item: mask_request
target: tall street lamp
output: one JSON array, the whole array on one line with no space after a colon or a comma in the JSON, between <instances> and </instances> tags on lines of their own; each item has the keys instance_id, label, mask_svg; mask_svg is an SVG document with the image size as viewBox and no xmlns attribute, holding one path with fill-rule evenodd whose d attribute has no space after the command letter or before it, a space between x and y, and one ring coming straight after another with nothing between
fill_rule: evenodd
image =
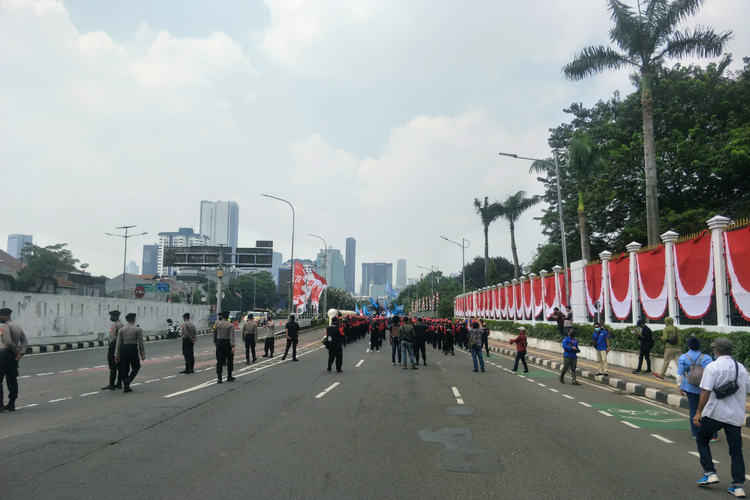
<instances>
[{"instance_id":1,"label":"tall street lamp","mask_svg":"<svg viewBox=\"0 0 750 500\"><path fill-rule=\"evenodd\" d=\"M261 194L262 196L274 199L288 204L292 210L293 220L292 226L291 249L291 278L289 290L289 313L291 314L292 309L293 305L292 303L294 280L295 282L295 263L293 254L294 250L295 222L295 213L293 205L289 201L273 196L265 194Z\"/></svg>"},{"instance_id":2,"label":"tall street lamp","mask_svg":"<svg viewBox=\"0 0 750 500\"><path fill-rule=\"evenodd\" d=\"M465 294L465 249L470 246L470 242L464 238L462 238L462 243L460 244L443 236L440 236L441 238L458 246L462 249L462 270L463 290L463 294Z\"/></svg>"},{"instance_id":3,"label":"tall street lamp","mask_svg":"<svg viewBox=\"0 0 750 500\"><path fill-rule=\"evenodd\" d=\"M562 209L561 189L557 153L557 149L553 153L557 192L558 204L558 211L561 235L561 239L564 273L565 290L566 298L566 303L570 305L570 291L566 244L565 233ZM537 159L520 156L516 154L502 153L502 151L499 155L511 157L517 159L542 162L552 166L552 164L547 160Z\"/></svg>"},{"instance_id":4,"label":"tall street lamp","mask_svg":"<svg viewBox=\"0 0 750 500\"><path fill-rule=\"evenodd\" d=\"M135 225L131 225L129 226L123 226L115 228L117 229L124 229L125 233L124 235L108 233L104 234L111 236L120 237L124 239L124 259L123 263L122 286L122 298L125 299L125 277L126 273L127 253L127 242L128 238L138 236L145 235L149 233L145 232L138 234L134 234L128 235L128 230L131 228L138 227Z\"/></svg>"},{"instance_id":5,"label":"tall street lamp","mask_svg":"<svg viewBox=\"0 0 750 500\"><path fill-rule=\"evenodd\" d=\"M324 276L328 285L327 264L327 246L326 242L322 237L309 233L308 234L309 236L317 238L322 240L324 244ZM327 289L328 287L327 285L323 292L323 306L324 314L327 314Z\"/></svg>"},{"instance_id":6,"label":"tall street lamp","mask_svg":"<svg viewBox=\"0 0 750 500\"><path fill-rule=\"evenodd\" d=\"M434 271L433 273L434 266L432 265L428 268L421 266L415 266L417 267L431 272L431 301L434 296ZM434 310L435 309L431 308L431 313L430 317L434 319Z\"/></svg>"}]
</instances>

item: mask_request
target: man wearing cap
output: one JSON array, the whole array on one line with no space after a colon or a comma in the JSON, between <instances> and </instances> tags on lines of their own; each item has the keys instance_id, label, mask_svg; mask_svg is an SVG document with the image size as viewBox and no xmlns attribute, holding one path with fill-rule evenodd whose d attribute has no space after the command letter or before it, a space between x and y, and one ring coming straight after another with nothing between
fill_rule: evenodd
<instances>
[{"instance_id":1,"label":"man wearing cap","mask_svg":"<svg viewBox=\"0 0 750 500\"><path fill-rule=\"evenodd\" d=\"M742 428L745 418L746 395L750 386L748 382L748 373L744 366L731 358L733 344L728 338L717 338L711 345L717 359L705 367L700 385L701 391L698 408L692 422L699 428L696 439L703 475L698 481L698 486L705 486L719 482L713 460L709 443L715 432L724 429L731 459L732 486L727 489L729 493L742 498L746 496L743 487L745 479L745 469L742 451ZM717 388L721 389L724 384L736 382L736 391L721 398L717 396Z\"/></svg>"},{"instance_id":2,"label":"man wearing cap","mask_svg":"<svg viewBox=\"0 0 750 500\"><path fill-rule=\"evenodd\" d=\"M575 329L570 329L568 335L562 342L562 346L564 350L564 364L559 379L561 383L565 383L564 378L567 371L570 369L572 381L572 385L581 385L576 379L577 375L576 371L577 365L577 355L580 351L578 342L575 338Z\"/></svg>"},{"instance_id":3,"label":"man wearing cap","mask_svg":"<svg viewBox=\"0 0 750 500\"><path fill-rule=\"evenodd\" d=\"M243 341L245 345L246 364L250 364L250 352L252 352L252 363L256 361L255 345L256 346L258 326L254 319L254 315L249 313L247 320L243 325L242 330Z\"/></svg>"},{"instance_id":4,"label":"man wearing cap","mask_svg":"<svg viewBox=\"0 0 750 500\"><path fill-rule=\"evenodd\" d=\"M115 363L121 363L122 372L123 392L132 392L130 386L140 369L140 361L145 360L145 350L143 340L143 334L141 328L135 325L136 313L130 313L126 315L127 325L122 328L119 332L116 345L115 356Z\"/></svg>"},{"instance_id":5,"label":"man wearing cap","mask_svg":"<svg viewBox=\"0 0 750 500\"><path fill-rule=\"evenodd\" d=\"M522 326L518 328L519 335L515 338L509 341L511 345L515 343L516 344L517 352L515 359L514 367L512 370L513 372L517 372L519 361L521 361L523 365L524 369L524 373L529 373L527 363L525 358L527 351L527 345L526 328Z\"/></svg>"},{"instance_id":6,"label":"man wearing cap","mask_svg":"<svg viewBox=\"0 0 750 500\"><path fill-rule=\"evenodd\" d=\"M110 372L109 375L109 385L102 387L102 390L109 390L122 389L122 379L121 368L118 363L115 362L115 355L116 345L119 333L123 326L120 320L120 316L121 314L119 310L114 310L109 312L110 318L112 322L110 329L107 359Z\"/></svg>"},{"instance_id":7,"label":"man wearing cap","mask_svg":"<svg viewBox=\"0 0 750 500\"><path fill-rule=\"evenodd\" d=\"M286 349L283 356L282 355L282 360L285 360L288 354L290 347L292 347L292 361L299 361L296 357L296 352L298 341L298 334L300 329L300 325L295 321L295 315L291 313L285 327L287 340Z\"/></svg>"},{"instance_id":8,"label":"man wearing cap","mask_svg":"<svg viewBox=\"0 0 750 500\"><path fill-rule=\"evenodd\" d=\"M230 382L236 379L232 376L235 345L235 332L234 325L228 319L230 314L229 311L225 311L220 314L220 321L216 324L216 328L214 334L214 343L216 347L216 355L217 363L216 367L218 379L217 383L222 383L222 370L225 363L227 364L227 381Z\"/></svg>"},{"instance_id":9,"label":"man wearing cap","mask_svg":"<svg viewBox=\"0 0 750 500\"><path fill-rule=\"evenodd\" d=\"M11 320L12 309L6 308L2 308L0 311L0 412L9 411L15 411L15 402L18 396L18 385L17 381L18 373L18 362L25 353L27 346L27 340L22 328ZM5 378L9 394L9 403L3 407L3 389L1 384Z\"/></svg>"},{"instance_id":10,"label":"man wearing cap","mask_svg":"<svg viewBox=\"0 0 750 500\"><path fill-rule=\"evenodd\" d=\"M181 328L182 334L182 350L185 361L185 370L178 372L181 374L189 374L194 373L194 366L195 362L194 353L194 348L197 338L197 333L194 324L190 321L190 313L186 313L182 316L184 321Z\"/></svg>"}]
</instances>

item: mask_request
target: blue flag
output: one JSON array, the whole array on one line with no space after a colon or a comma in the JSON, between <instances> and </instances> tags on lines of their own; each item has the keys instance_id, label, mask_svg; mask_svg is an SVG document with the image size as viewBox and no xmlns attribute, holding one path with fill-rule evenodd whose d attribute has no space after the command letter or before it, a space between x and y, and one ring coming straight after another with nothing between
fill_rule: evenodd
<instances>
[{"instance_id":1,"label":"blue flag","mask_svg":"<svg viewBox=\"0 0 750 500\"><path fill-rule=\"evenodd\" d=\"M390 283L386 280L385 285L385 289L386 295L393 298L397 298L398 294L395 292Z\"/></svg>"},{"instance_id":2,"label":"blue flag","mask_svg":"<svg viewBox=\"0 0 750 500\"><path fill-rule=\"evenodd\" d=\"M379 307L378 303L374 301L372 297L370 297L370 301L373 308L377 309Z\"/></svg>"},{"instance_id":3,"label":"blue flag","mask_svg":"<svg viewBox=\"0 0 750 500\"><path fill-rule=\"evenodd\" d=\"M355 313L358 315L362 314L361 313L360 309L359 309L357 304L355 302Z\"/></svg>"}]
</instances>

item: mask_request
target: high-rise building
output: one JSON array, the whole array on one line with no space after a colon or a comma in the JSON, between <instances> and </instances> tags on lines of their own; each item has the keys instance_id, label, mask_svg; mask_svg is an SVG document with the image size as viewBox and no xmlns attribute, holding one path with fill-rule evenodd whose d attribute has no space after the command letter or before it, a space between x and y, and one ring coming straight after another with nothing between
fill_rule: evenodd
<instances>
[{"instance_id":1,"label":"high-rise building","mask_svg":"<svg viewBox=\"0 0 750 500\"><path fill-rule=\"evenodd\" d=\"M345 274L344 278L345 284L345 291L354 294L355 290L356 255L356 240L351 237L346 238L345 259Z\"/></svg>"},{"instance_id":2,"label":"high-rise building","mask_svg":"<svg viewBox=\"0 0 750 500\"><path fill-rule=\"evenodd\" d=\"M11 234L8 236L7 249L7 253L16 259L20 259L21 255L21 251L26 244L33 244L33 235L15 234Z\"/></svg>"},{"instance_id":3,"label":"high-rise building","mask_svg":"<svg viewBox=\"0 0 750 500\"><path fill-rule=\"evenodd\" d=\"M209 241L208 237L202 234L195 233L192 228L179 228L178 232L162 232L158 233L159 243L157 275L172 275L177 269L163 266L164 252L164 248L169 247L177 247L204 246L208 245Z\"/></svg>"},{"instance_id":4,"label":"high-rise building","mask_svg":"<svg viewBox=\"0 0 750 500\"><path fill-rule=\"evenodd\" d=\"M396 287L404 288L407 284L407 280L406 259L397 259L397 266Z\"/></svg>"},{"instance_id":5,"label":"high-rise building","mask_svg":"<svg viewBox=\"0 0 750 500\"><path fill-rule=\"evenodd\" d=\"M126 267L126 271L128 274L139 275L139 267L135 261L130 261L128 265Z\"/></svg>"},{"instance_id":6,"label":"high-rise building","mask_svg":"<svg viewBox=\"0 0 750 500\"><path fill-rule=\"evenodd\" d=\"M272 259L271 274L274 281L278 286L278 270L282 265L283 257L281 252L273 252Z\"/></svg>"},{"instance_id":7,"label":"high-rise building","mask_svg":"<svg viewBox=\"0 0 750 500\"><path fill-rule=\"evenodd\" d=\"M316 272L325 278L328 286L333 288L344 289L345 283L345 268L344 259L340 251L329 247L326 257L322 248L316 258L315 264ZM324 265L327 261L327 268L324 272Z\"/></svg>"},{"instance_id":8,"label":"high-rise building","mask_svg":"<svg viewBox=\"0 0 750 500\"><path fill-rule=\"evenodd\" d=\"M385 280L392 284L393 280L393 267L391 263L362 263L362 276L361 295L366 296L370 294L370 285L385 285Z\"/></svg>"},{"instance_id":9,"label":"high-rise building","mask_svg":"<svg viewBox=\"0 0 750 500\"><path fill-rule=\"evenodd\" d=\"M158 275L159 248L159 244L152 244L150 245L143 245L142 270L142 274L147 276Z\"/></svg>"},{"instance_id":10,"label":"high-rise building","mask_svg":"<svg viewBox=\"0 0 750 500\"><path fill-rule=\"evenodd\" d=\"M239 210L237 203L232 201L224 202L220 201L214 202L203 200L201 203L200 226L200 234L209 238L209 244L212 246L224 246L231 247L232 251L236 251L238 240Z\"/></svg>"}]
</instances>

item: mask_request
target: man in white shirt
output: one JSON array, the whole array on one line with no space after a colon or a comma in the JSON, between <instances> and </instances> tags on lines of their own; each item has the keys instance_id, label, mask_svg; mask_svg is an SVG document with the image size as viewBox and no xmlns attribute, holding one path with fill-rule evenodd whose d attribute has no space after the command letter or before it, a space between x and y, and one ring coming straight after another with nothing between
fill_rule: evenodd
<instances>
[{"instance_id":1,"label":"man in white shirt","mask_svg":"<svg viewBox=\"0 0 750 500\"><path fill-rule=\"evenodd\" d=\"M745 469L742 451L742 428L745 418L746 395L750 386L748 382L748 373L744 366L731 358L732 342L725 338L717 338L711 345L714 349L716 360L705 367L700 387L701 391L699 403L693 422L699 428L696 441L704 474L698 482L699 487L719 483L712 457L709 442L713 434L719 430L724 429L731 459L732 486L727 491L735 496L742 498L746 496L743 487L745 479ZM717 397L716 389L735 381L737 385L736 392L723 398Z\"/></svg>"}]
</instances>

